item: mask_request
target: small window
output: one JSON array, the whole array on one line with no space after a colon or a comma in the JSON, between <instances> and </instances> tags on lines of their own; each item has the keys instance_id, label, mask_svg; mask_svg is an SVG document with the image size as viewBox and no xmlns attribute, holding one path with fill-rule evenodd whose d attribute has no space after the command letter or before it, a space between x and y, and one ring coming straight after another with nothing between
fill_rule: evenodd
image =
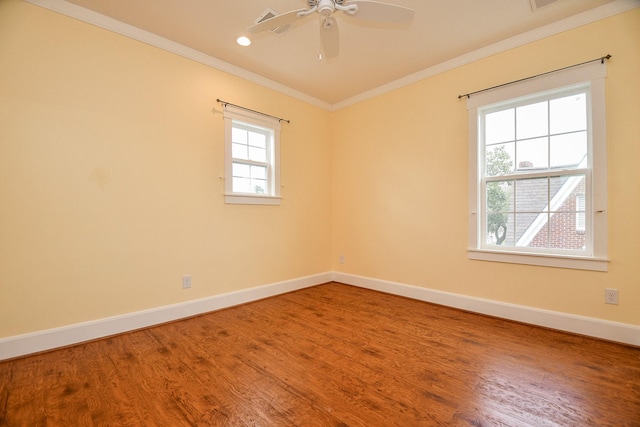
<instances>
[{"instance_id":1,"label":"small window","mask_svg":"<svg viewBox=\"0 0 640 427\"><path fill-rule=\"evenodd\" d=\"M470 208L469 257L473 259L599 270L607 270L606 175L606 141L604 105L604 73L607 67L601 63L577 69L564 71L555 76L518 83L486 95L475 96L468 100L470 127Z\"/></svg>"},{"instance_id":2,"label":"small window","mask_svg":"<svg viewBox=\"0 0 640 427\"><path fill-rule=\"evenodd\" d=\"M225 202L235 204L262 204L275 205L280 204L279 163L279 152L280 122L276 119L271 119L267 117L227 105L224 112L225 128Z\"/></svg>"}]
</instances>

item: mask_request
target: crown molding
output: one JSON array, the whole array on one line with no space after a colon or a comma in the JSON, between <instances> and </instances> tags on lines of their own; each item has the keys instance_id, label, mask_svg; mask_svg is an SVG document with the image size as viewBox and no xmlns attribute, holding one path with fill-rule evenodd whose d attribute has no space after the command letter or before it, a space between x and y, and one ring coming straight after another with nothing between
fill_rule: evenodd
<instances>
[{"instance_id":1,"label":"crown molding","mask_svg":"<svg viewBox=\"0 0 640 427\"><path fill-rule=\"evenodd\" d=\"M514 48L631 10L640 6L640 0L617 0L584 12L526 32L465 54L396 80L337 103L331 104L242 68L196 50L149 32L63 0L23 0L30 3L108 30L195 61L307 103L329 111L335 111L384 94L425 79Z\"/></svg>"}]
</instances>

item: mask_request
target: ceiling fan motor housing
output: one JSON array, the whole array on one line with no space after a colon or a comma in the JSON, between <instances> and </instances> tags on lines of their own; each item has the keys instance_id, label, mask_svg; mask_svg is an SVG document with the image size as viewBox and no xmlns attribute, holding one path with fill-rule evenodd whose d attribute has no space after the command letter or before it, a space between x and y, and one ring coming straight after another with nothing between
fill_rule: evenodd
<instances>
[{"instance_id":1,"label":"ceiling fan motor housing","mask_svg":"<svg viewBox=\"0 0 640 427\"><path fill-rule=\"evenodd\" d=\"M318 11L320 15L327 17L331 16L335 10L335 4L334 0L319 0L318 3Z\"/></svg>"}]
</instances>

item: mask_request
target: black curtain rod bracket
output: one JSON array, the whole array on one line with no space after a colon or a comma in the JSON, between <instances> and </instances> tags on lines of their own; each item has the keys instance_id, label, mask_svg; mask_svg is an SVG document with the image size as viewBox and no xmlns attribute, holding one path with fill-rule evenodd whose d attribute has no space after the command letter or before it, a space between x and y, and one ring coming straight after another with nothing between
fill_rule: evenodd
<instances>
[{"instance_id":1,"label":"black curtain rod bracket","mask_svg":"<svg viewBox=\"0 0 640 427\"><path fill-rule=\"evenodd\" d=\"M221 103L225 108L228 104L229 105L251 112L276 119L280 122L283 122L290 123L290 120L285 119L268 114L248 108L222 100L218 98L215 102Z\"/></svg>"},{"instance_id":2,"label":"black curtain rod bracket","mask_svg":"<svg viewBox=\"0 0 640 427\"><path fill-rule=\"evenodd\" d=\"M608 55L580 63L557 69L517 80L505 83L495 86L472 92L458 96L458 99L466 98L469 99L473 95L494 89L509 85L534 78L553 73L575 67L587 64L593 62L598 61L602 64L604 64L605 60L609 60L613 55L607 54Z\"/></svg>"}]
</instances>

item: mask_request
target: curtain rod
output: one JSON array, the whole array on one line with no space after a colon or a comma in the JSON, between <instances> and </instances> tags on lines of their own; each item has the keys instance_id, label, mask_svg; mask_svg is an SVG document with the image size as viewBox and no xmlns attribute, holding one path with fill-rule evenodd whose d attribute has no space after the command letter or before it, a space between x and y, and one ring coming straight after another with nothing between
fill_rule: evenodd
<instances>
[{"instance_id":1,"label":"curtain rod","mask_svg":"<svg viewBox=\"0 0 640 427\"><path fill-rule=\"evenodd\" d=\"M268 114L264 113L235 104L224 101L218 98L216 101L224 106L230 105L238 108L265 116L270 117L276 119L281 122L291 123L290 122L290 120L285 119L281 118Z\"/></svg>"},{"instance_id":2,"label":"curtain rod","mask_svg":"<svg viewBox=\"0 0 640 427\"><path fill-rule=\"evenodd\" d=\"M610 59L612 56L608 54L602 57L580 63L557 69L517 80L495 86L472 92L458 96L458 99L465 98L469 99L472 95L487 91L512 84L531 79L542 76L548 74L556 72L575 67L589 63L599 61L604 65L604 61Z\"/></svg>"}]
</instances>

